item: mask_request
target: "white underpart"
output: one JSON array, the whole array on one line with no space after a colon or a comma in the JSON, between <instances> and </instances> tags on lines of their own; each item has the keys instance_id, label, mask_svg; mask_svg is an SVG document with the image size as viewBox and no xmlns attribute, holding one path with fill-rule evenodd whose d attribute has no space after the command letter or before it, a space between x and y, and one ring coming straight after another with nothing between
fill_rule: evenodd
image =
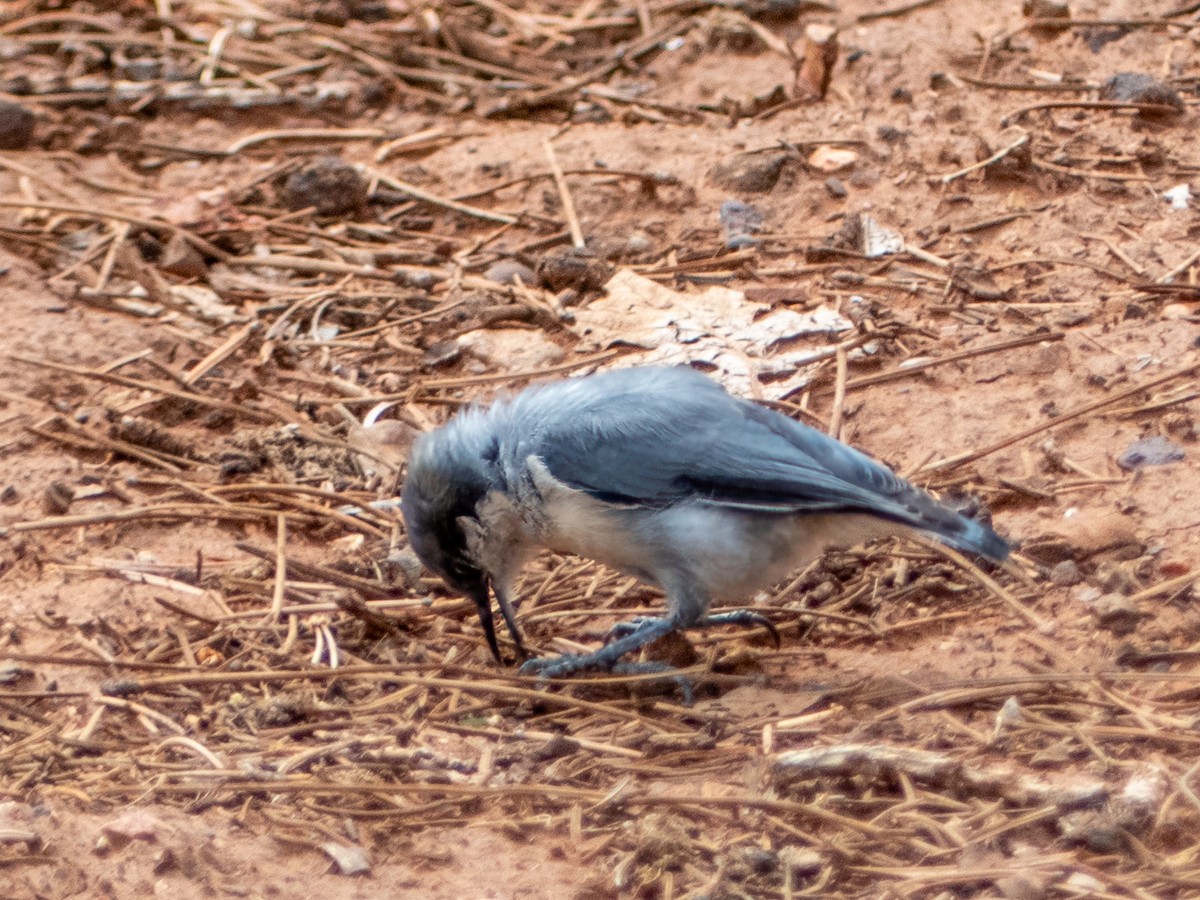
<instances>
[{"instance_id":1,"label":"white underpart","mask_svg":"<svg viewBox=\"0 0 1200 900\"><path fill-rule=\"evenodd\" d=\"M534 504L521 503L523 509L539 509L538 514L521 518L525 543L588 558L659 585L670 593L686 581L709 599L741 599L778 582L831 547L853 545L870 539L909 532L904 526L862 514L771 514L737 509L701 501L683 503L660 510L610 504L556 481L538 460L531 458L529 463L539 501Z\"/></svg>"}]
</instances>

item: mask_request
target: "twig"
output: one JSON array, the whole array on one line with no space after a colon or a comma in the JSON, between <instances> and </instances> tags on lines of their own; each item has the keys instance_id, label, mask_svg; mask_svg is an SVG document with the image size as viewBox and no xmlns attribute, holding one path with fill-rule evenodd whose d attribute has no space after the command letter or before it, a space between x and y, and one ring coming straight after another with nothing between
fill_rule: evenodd
<instances>
[{"instance_id":1,"label":"twig","mask_svg":"<svg viewBox=\"0 0 1200 900\"><path fill-rule=\"evenodd\" d=\"M841 440L844 409L846 394L848 359L846 349L839 346L836 353L836 369L834 395L832 409L830 414L829 435L837 440Z\"/></svg>"},{"instance_id":2,"label":"twig","mask_svg":"<svg viewBox=\"0 0 1200 900\"><path fill-rule=\"evenodd\" d=\"M260 422L273 423L279 421L277 416L244 403L235 403L209 397L205 395L111 373L98 372L87 368L31 358L15 354L9 354L9 359L29 365L64 372L160 394L204 406L220 409L237 414L241 414Z\"/></svg>"},{"instance_id":3,"label":"twig","mask_svg":"<svg viewBox=\"0 0 1200 900\"><path fill-rule=\"evenodd\" d=\"M573 245L577 249L584 249L585 241L572 197L570 192L562 169L558 161L552 145L548 138L543 138L542 143L560 199L571 236Z\"/></svg>"},{"instance_id":4,"label":"twig","mask_svg":"<svg viewBox=\"0 0 1200 900\"><path fill-rule=\"evenodd\" d=\"M869 386L915 375L934 367L971 358L1002 352L1031 344L1060 341L1066 336L1061 332L1035 333L971 349L960 351L909 365L902 364L898 367L887 371L850 379L846 383L847 392L856 390Z\"/></svg>"},{"instance_id":5,"label":"twig","mask_svg":"<svg viewBox=\"0 0 1200 900\"><path fill-rule=\"evenodd\" d=\"M200 252L224 261L230 255L209 242L185 229L167 222L133 216L110 209L100 209L70 204L59 204L42 201L18 200L11 200L0 198L0 208L38 209L84 216L99 220L107 219L116 220L139 226L153 231L182 236Z\"/></svg>"},{"instance_id":6,"label":"twig","mask_svg":"<svg viewBox=\"0 0 1200 900\"><path fill-rule=\"evenodd\" d=\"M448 209L462 214L489 221L505 224L514 224L521 220L518 216L486 210L452 199L438 196L394 177L372 170L371 174L390 188L408 195L418 200Z\"/></svg>"},{"instance_id":7,"label":"twig","mask_svg":"<svg viewBox=\"0 0 1200 900\"><path fill-rule=\"evenodd\" d=\"M1027 132L986 159L968 166L955 172L942 176L941 181L943 185L948 184L957 179L978 170L986 167L1000 160L1013 151L1029 143L1029 136Z\"/></svg>"},{"instance_id":8,"label":"twig","mask_svg":"<svg viewBox=\"0 0 1200 900\"><path fill-rule=\"evenodd\" d=\"M257 321L251 321L236 331L220 345L198 362L187 372L183 376L181 380L184 385L189 386L193 385L214 368L226 360L244 343L254 334L262 330L262 323Z\"/></svg>"},{"instance_id":9,"label":"twig","mask_svg":"<svg viewBox=\"0 0 1200 900\"><path fill-rule=\"evenodd\" d=\"M932 463L923 468L922 473L952 470L975 461L1014 444L1097 410L1130 397L1167 382L1194 374L1200 370L1200 363L1195 363L1106 398L1083 405L1042 423L995 442L983 449L967 452Z\"/></svg>"},{"instance_id":10,"label":"twig","mask_svg":"<svg viewBox=\"0 0 1200 900\"><path fill-rule=\"evenodd\" d=\"M287 539L286 517L281 513L277 517L277 529L275 553L275 570L271 608L264 622L271 624L277 623L280 617L285 595L287 564L285 551Z\"/></svg>"},{"instance_id":11,"label":"twig","mask_svg":"<svg viewBox=\"0 0 1200 900\"><path fill-rule=\"evenodd\" d=\"M937 5L943 0L911 0L913 1L896 7L858 15L854 21L861 23L866 23L883 19L902 16L908 13Z\"/></svg>"},{"instance_id":12,"label":"twig","mask_svg":"<svg viewBox=\"0 0 1200 900\"><path fill-rule=\"evenodd\" d=\"M234 142L224 151L226 155L233 156L253 146L270 141L313 140L322 142L333 141L379 140L389 138L389 133L380 129L367 128L362 129L298 128L266 131L248 135Z\"/></svg>"},{"instance_id":13,"label":"twig","mask_svg":"<svg viewBox=\"0 0 1200 900\"><path fill-rule=\"evenodd\" d=\"M1051 101L1022 107L1007 113L1003 118L1004 122L1031 112L1061 109L1085 109L1118 111L1130 110L1157 115L1178 115L1182 112L1175 107L1167 104L1139 102L1103 101Z\"/></svg>"}]
</instances>

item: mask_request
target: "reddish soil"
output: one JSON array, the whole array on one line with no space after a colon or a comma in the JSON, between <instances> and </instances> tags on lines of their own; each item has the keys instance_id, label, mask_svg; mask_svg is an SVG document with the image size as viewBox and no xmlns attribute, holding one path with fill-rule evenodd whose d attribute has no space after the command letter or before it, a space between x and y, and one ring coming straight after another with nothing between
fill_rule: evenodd
<instances>
[{"instance_id":1,"label":"reddish soil","mask_svg":"<svg viewBox=\"0 0 1200 900\"><path fill-rule=\"evenodd\" d=\"M15 3L0 11L0 98L35 113L33 137L0 154L0 258L6 364L0 372L0 674L0 879L5 897L919 897L1200 896L1196 691L1200 622L1189 577L1200 554L1196 201L1174 210L1163 192L1196 181L1196 13L1176 3L1072 2L1067 26L1039 29L1011 2L802 4L774 18L703 3L353 3ZM925 545L898 542L837 552L754 603L781 627L783 647L744 633L705 634L657 651L691 669L698 701L686 709L673 689L583 682L544 688L492 664L470 606L415 569L394 507L356 518L341 508L396 496L404 448L353 425L382 396L399 399L388 415L428 427L468 401L555 376L642 357L574 324L622 266L690 298L714 283L793 311L838 310L854 328L790 342L815 351L855 337L871 351L849 353L841 435L932 490L980 504L1019 549L1008 568L965 568ZM662 607L656 593L589 564L546 556L523 579L520 623L540 653L592 647L614 622ZM825 99L802 97L792 58L810 23L837 24L840 48ZM835 416L836 361L829 352L785 407L819 425ZM871 258L829 239L862 214L904 237L908 251ZM305 194L290 196L287 177L334 153L366 175ZM765 221L752 247L727 249L717 212L729 198L754 205ZM788 776L778 753L851 744L872 747L845 763ZM591 256L573 256L545 142L563 170ZM567 78L614 60L622 44L671 25L660 41L576 85ZM1136 440L1166 440L1166 465L1117 465ZM1133 98L1103 83L1130 71L1162 80ZM845 169L822 172L811 155L820 147L853 151ZM529 284L498 285L494 263L514 258ZM313 652L332 634L342 655L336 670ZM730 166L757 171L758 186L721 179ZM555 102L536 102L539 84L566 86ZM412 198L405 185L468 209ZM190 241L193 269L169 260Z\"/></svg>"}]
</instances>

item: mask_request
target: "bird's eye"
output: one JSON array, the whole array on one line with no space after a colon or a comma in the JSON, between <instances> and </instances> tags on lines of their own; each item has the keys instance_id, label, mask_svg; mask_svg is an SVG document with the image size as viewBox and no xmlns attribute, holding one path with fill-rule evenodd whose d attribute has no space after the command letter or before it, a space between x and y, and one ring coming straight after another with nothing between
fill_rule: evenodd
<instances>
[{"instance_id":1,"label":"bird's eye","mask_svg":"<svg viewBox=\"0 0 1200 900\"><path fill-rule=\"evenodd\" d=\"M494 463L499 459L499 439L493 436L481 454L485 461Z\"/></svg>"}]
</instances>

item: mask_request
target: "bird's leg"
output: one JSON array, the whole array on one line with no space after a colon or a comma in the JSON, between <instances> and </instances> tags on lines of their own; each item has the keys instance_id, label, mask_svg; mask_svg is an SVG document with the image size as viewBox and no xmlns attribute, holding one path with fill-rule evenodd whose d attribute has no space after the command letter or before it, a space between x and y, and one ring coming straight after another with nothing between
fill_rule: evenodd
<instances>
[{"instance_id":1,"label":"bird's leg","mask_svg":"<svg viewBox=\"0 0 1200 900\"><path fill-rule=\"evenodd\" d=\"M703 616L691 624L682 627L688 629L705 629L721 625L734 625L748 627L760 626L769 632L777 648L781 645L781 638L774 624L765 616L750 610L739 609ZM652 618L639 617L629 621L616 624L609 631L605 639L606 643L637 632L648 622L657 621Z\"/></svg>"},{"instance_id":2,"label":"bird's leg","mask_svg":"<svg viewBox=\"0 0 1200 900\"><path fill-rule=\"evenodd\" d=\"M526 661L519 670L522 674L533 674L543 678L559 678L572 676L585 671L612 671L626 655L635 652L643 647L656 641L679 628L679 622L673 618L644 619L634 631L621 637L590 653L564 656L553 658L535 658Z\"/></svg>"}]
</instances>

